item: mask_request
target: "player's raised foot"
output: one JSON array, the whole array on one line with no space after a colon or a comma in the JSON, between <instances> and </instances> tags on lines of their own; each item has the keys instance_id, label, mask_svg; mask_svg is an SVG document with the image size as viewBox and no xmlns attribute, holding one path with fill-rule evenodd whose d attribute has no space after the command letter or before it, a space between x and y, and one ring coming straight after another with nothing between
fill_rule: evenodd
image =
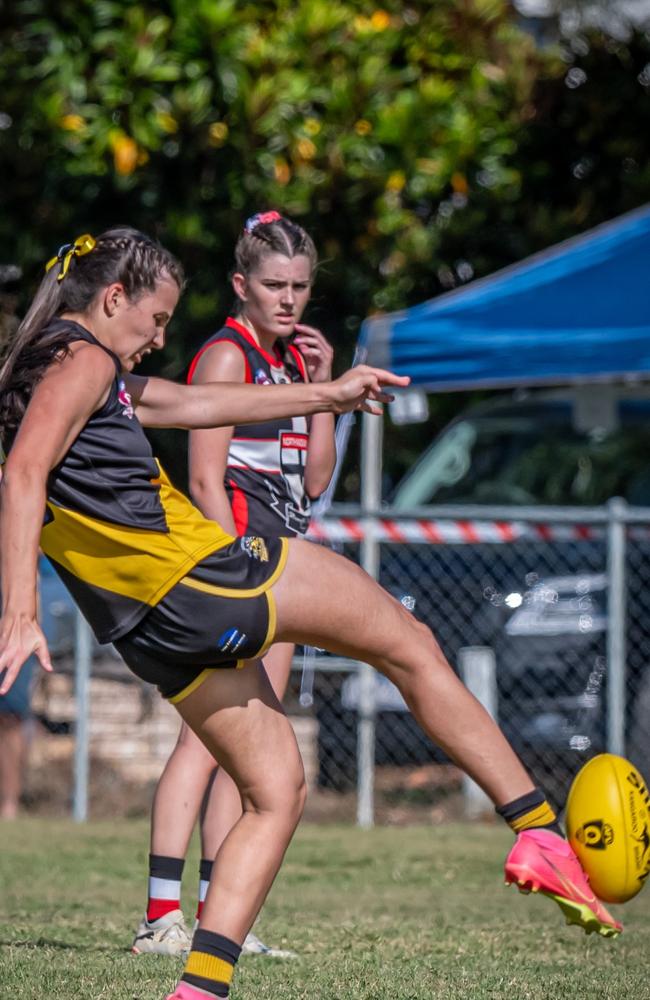
<instances>
[{"instance_id":1,"label":"player's raised foot","mask_svg":"<svg viewBox=\"0 0 650 1000\"><path fill-rule=\"evenodd\" d=\"M190 935L185 923L182 911L175 909L157 919L150 922L144 916L136 932L131 951L135 954L155 954L181 957L189 950L191 943Z\"/></svg>"},{"instance_id":2,"label":"player's raised foot","mask_svg":"<svg viewBox=\"0 0 650 1000\"><path fill-rule=\"evenodd\" d=\"M269 958L290 959L297 958L297 954L293 951L272 947L265 944L253 933L249 932L244 941L242 948L242 955L261 955Z\"/></svg>"},{"instance_id":3,"label":"player's raised foot","mask_svg":"<svg viewBox=\"0 0 650 1000\"><path fill-rule=\"evenodd\" d=\"M548 829L530 829L520 833L506 860L504 868L506 884L516 884L521 892L539 892L554 900L560 907L566 918L567 924L578 924L589 934L595 932L606 937L615 937L623 930L622 925L614 919L594 893L589 884L588 878L568 842Z\"/></svg>"}]
</instances>

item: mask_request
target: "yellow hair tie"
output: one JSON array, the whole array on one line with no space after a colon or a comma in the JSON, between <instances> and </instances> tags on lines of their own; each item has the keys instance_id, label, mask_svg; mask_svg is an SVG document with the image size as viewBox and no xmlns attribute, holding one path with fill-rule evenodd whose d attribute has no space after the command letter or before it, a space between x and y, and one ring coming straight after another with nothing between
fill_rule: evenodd
<instances>
[{"instance_id":1,"label":"yellow hair tie","mask_svg":"<svg viewBox=\"0 0 650 1000\"><path fill-rule=\"evenodd\" d=\"M89 234L80 235L72 244L65 244L59 248L57 255L48 262L45 269L47 273L57 262L61 261L62 265L61 270L56 280L62 281L67 274L72 256L78 257L83 256L91 252L96 247L96 240Z\"/></svg>"}]
</instances>

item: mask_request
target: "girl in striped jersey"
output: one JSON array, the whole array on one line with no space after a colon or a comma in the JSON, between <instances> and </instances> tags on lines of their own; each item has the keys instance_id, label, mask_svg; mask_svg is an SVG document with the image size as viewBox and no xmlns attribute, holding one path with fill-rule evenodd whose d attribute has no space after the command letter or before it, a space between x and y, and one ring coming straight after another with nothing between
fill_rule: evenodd
<instances>
[{"instance_id":1,"label":"girl in striped jersey","mask_svg":"<svg viewBox=\"0 0 650 1000\"><path fill-rule=\"evenodd\" d=\"M298 538L232 537L175 489L152 454L142 426L196 430L274 420L293 415L377 408L369 400L387 400L382 385L404 386L409 380L362 365L333 382L273 386L196 384L184 386L131 374L145 353L161 348L184 281L179 265L162 246L126 227L64 245L56 254L0 370L0 443L7 454L0 490L0 695L6 694L29 655L35 653L45 670L52 669L47 644L36 618L36 571L39 542L102 642L114 642L134 674L157 685L236 783L244 810L218 851L209 890L182 977L169 1000L213 1000L227 997L241 947L273 882L303 809L304 774L295 736L259 660L274 641L308 643L374 666L395 683L426 733L486 791L518 837L506 861L506 879L551 895L572 922L612 937L621 929L590 889L579 862L557 830L555 815L488 714L460 683L428 629L352 562Z\"/></svg>"},{"instance_id":2,"label":"girl in striped jersey","mask_svg":"<svg viewBox=\"0 0 650 1000\"><path fill-rule=\"evenodd\" d=\"M235 268L231 279L236 297L234 316L200 348L189 367L189 384L225 382L264 385L330 381L333 350L319 330L300 323L311 289L317 263L316 247L304 229L275 212L265 212L248 219L235 248ZM322 413L238 426L190 432L190 488L198 507L233 535L299 536L308 528L311 501L327 487L335 462L333 414ZM181 954L191 943L180 906L181 877L193 827L214 773L215 760L187 726L182 724L179 738L157 786L152 811L147 911L135 934L133 953ZM217 772L201 815L201 855L197 919L200 915L214 856L241 813L241 801L234 782L222 768ZM295 645L276 642L264 656L264 665L275 693L281 701L287 685ZM266 946L251 932L245 940L243 952L287 958L292 952Z\"/></svg>"}]
</instances>

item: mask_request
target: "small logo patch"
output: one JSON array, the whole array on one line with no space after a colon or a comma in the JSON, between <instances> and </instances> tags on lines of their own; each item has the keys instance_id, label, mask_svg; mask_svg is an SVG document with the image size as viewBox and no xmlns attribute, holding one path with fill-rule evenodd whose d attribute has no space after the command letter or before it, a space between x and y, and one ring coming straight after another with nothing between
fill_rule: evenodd
<instances>
[{"instance_id":1,"label":"small logo patch","mask_svg":"<svg viewBox=\"0 0 650 1000\"><path fill-rule=\"evenodd\" d=\"M578 842L589 848L599 850L605 850L607 846L611 845L614 839L614 832L611 825L602 820L595 820L584 823L576 832L576 837Z\"/></svg>"},{"instance_id":2,"label":"small logo patch","mask_svg":"<svg viewBox=\"0 0 650 1000\"><path fill-rule=\"evenodd\" d=\"M217 648L223 652L235 653L246 639L246 634L242 632L236 627L231 627L224 632L217 640Z\"/></svg>"},{"instance_id":3,"label":"small logo patch","mask_svg":"<svg viewBox=\"0 0 650 1000\"><path fill-rule=\"evenodd\" d=\"M250 557L264 563L268 562L269 558L268 549L263 538L256 536L243 536L240 543L243 551Z\"/></svg>"},{"instance_id":4,"label":"small logo patch","mask_svg":"<svg viewBox=\"0 0 650 1000\"><path fill-rule=\"evenodd\" d=\"M255 384L262 385L273 384L270 378L264 370L260 368L256 371L254 379Z\"/></svg>"},{"instance_id":5,"label":"small logo patch","mask_svg":"<svg viewBox=\"0 0 650 1000\"><path fill-rule=\"evenodd\" d=\"M123 406L122 414L131 420L134 416L134 410L131 397L129 393L126 389L125 381L120 380L118 384L118 402Z\"/></svg>"}]
</instances>

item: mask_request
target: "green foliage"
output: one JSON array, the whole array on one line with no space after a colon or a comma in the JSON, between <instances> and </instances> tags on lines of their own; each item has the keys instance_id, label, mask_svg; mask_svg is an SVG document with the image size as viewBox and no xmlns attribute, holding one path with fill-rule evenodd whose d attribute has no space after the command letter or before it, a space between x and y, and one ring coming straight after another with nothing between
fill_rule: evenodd
<instances>
[{"instance_id":1,"label":"green foliage","mask_svg":"<svg viewBox=\"0 0 650 1000\"><path fill-rule=\"evenodd\" d=\"M355 325L368 309L401 307L426 275L429 293L444 234L436 219L440 202L451 192L466 199L471 174L490 168L495 197L504 196L519 180L505 164L521 122L521 110L543 63L530 40L513 27L501 0L399 4L373 10L352 0L235 4L227 0L155 5L63 0L52 17L46 0L15 0L12 26L4 30L0 73L4 110L14 122L4 133L3 157L17 180L4 236L19 218L30 218L29 232L20 233L17 251L24 260L38 260L82 222L96 227L124 216L163 235L198 274L209 262L221 272L215 286L220 287L243 214L271 204L304 221L319 236L327 264L321 289L337 289L337 306ZM189 316L206 316L206 271L189 294ZM224 305L214 301L214 318Z\"/></svg>"},{"instance_id":2,"label":"green foliage","mask_svg":"<svg viewBox=\"0 0 650 1000\"><path fill-rule=\"evenodd\" d=\"M223 0L134 3L118 0L13 0L0 30L0 171L12 184L0 218L1 257L19 261L35 282L42 264L63 240L119 222L129 222L155 234L180 255L191 277L165 362L166 373L180 373L192 349L219 323L231 304L227 276L243 217L271 206L294 216L314 234L323 259L309 318L333 337L342 367L362 319L370 312L404 307L484 274L647 199L650 192L648 105L650 42L641 34L624 43L595 36L541 51L516 25L507 0L387 0L377 9L356 0L265 0L244 4Z\"/></svg>"}]
</instances>

